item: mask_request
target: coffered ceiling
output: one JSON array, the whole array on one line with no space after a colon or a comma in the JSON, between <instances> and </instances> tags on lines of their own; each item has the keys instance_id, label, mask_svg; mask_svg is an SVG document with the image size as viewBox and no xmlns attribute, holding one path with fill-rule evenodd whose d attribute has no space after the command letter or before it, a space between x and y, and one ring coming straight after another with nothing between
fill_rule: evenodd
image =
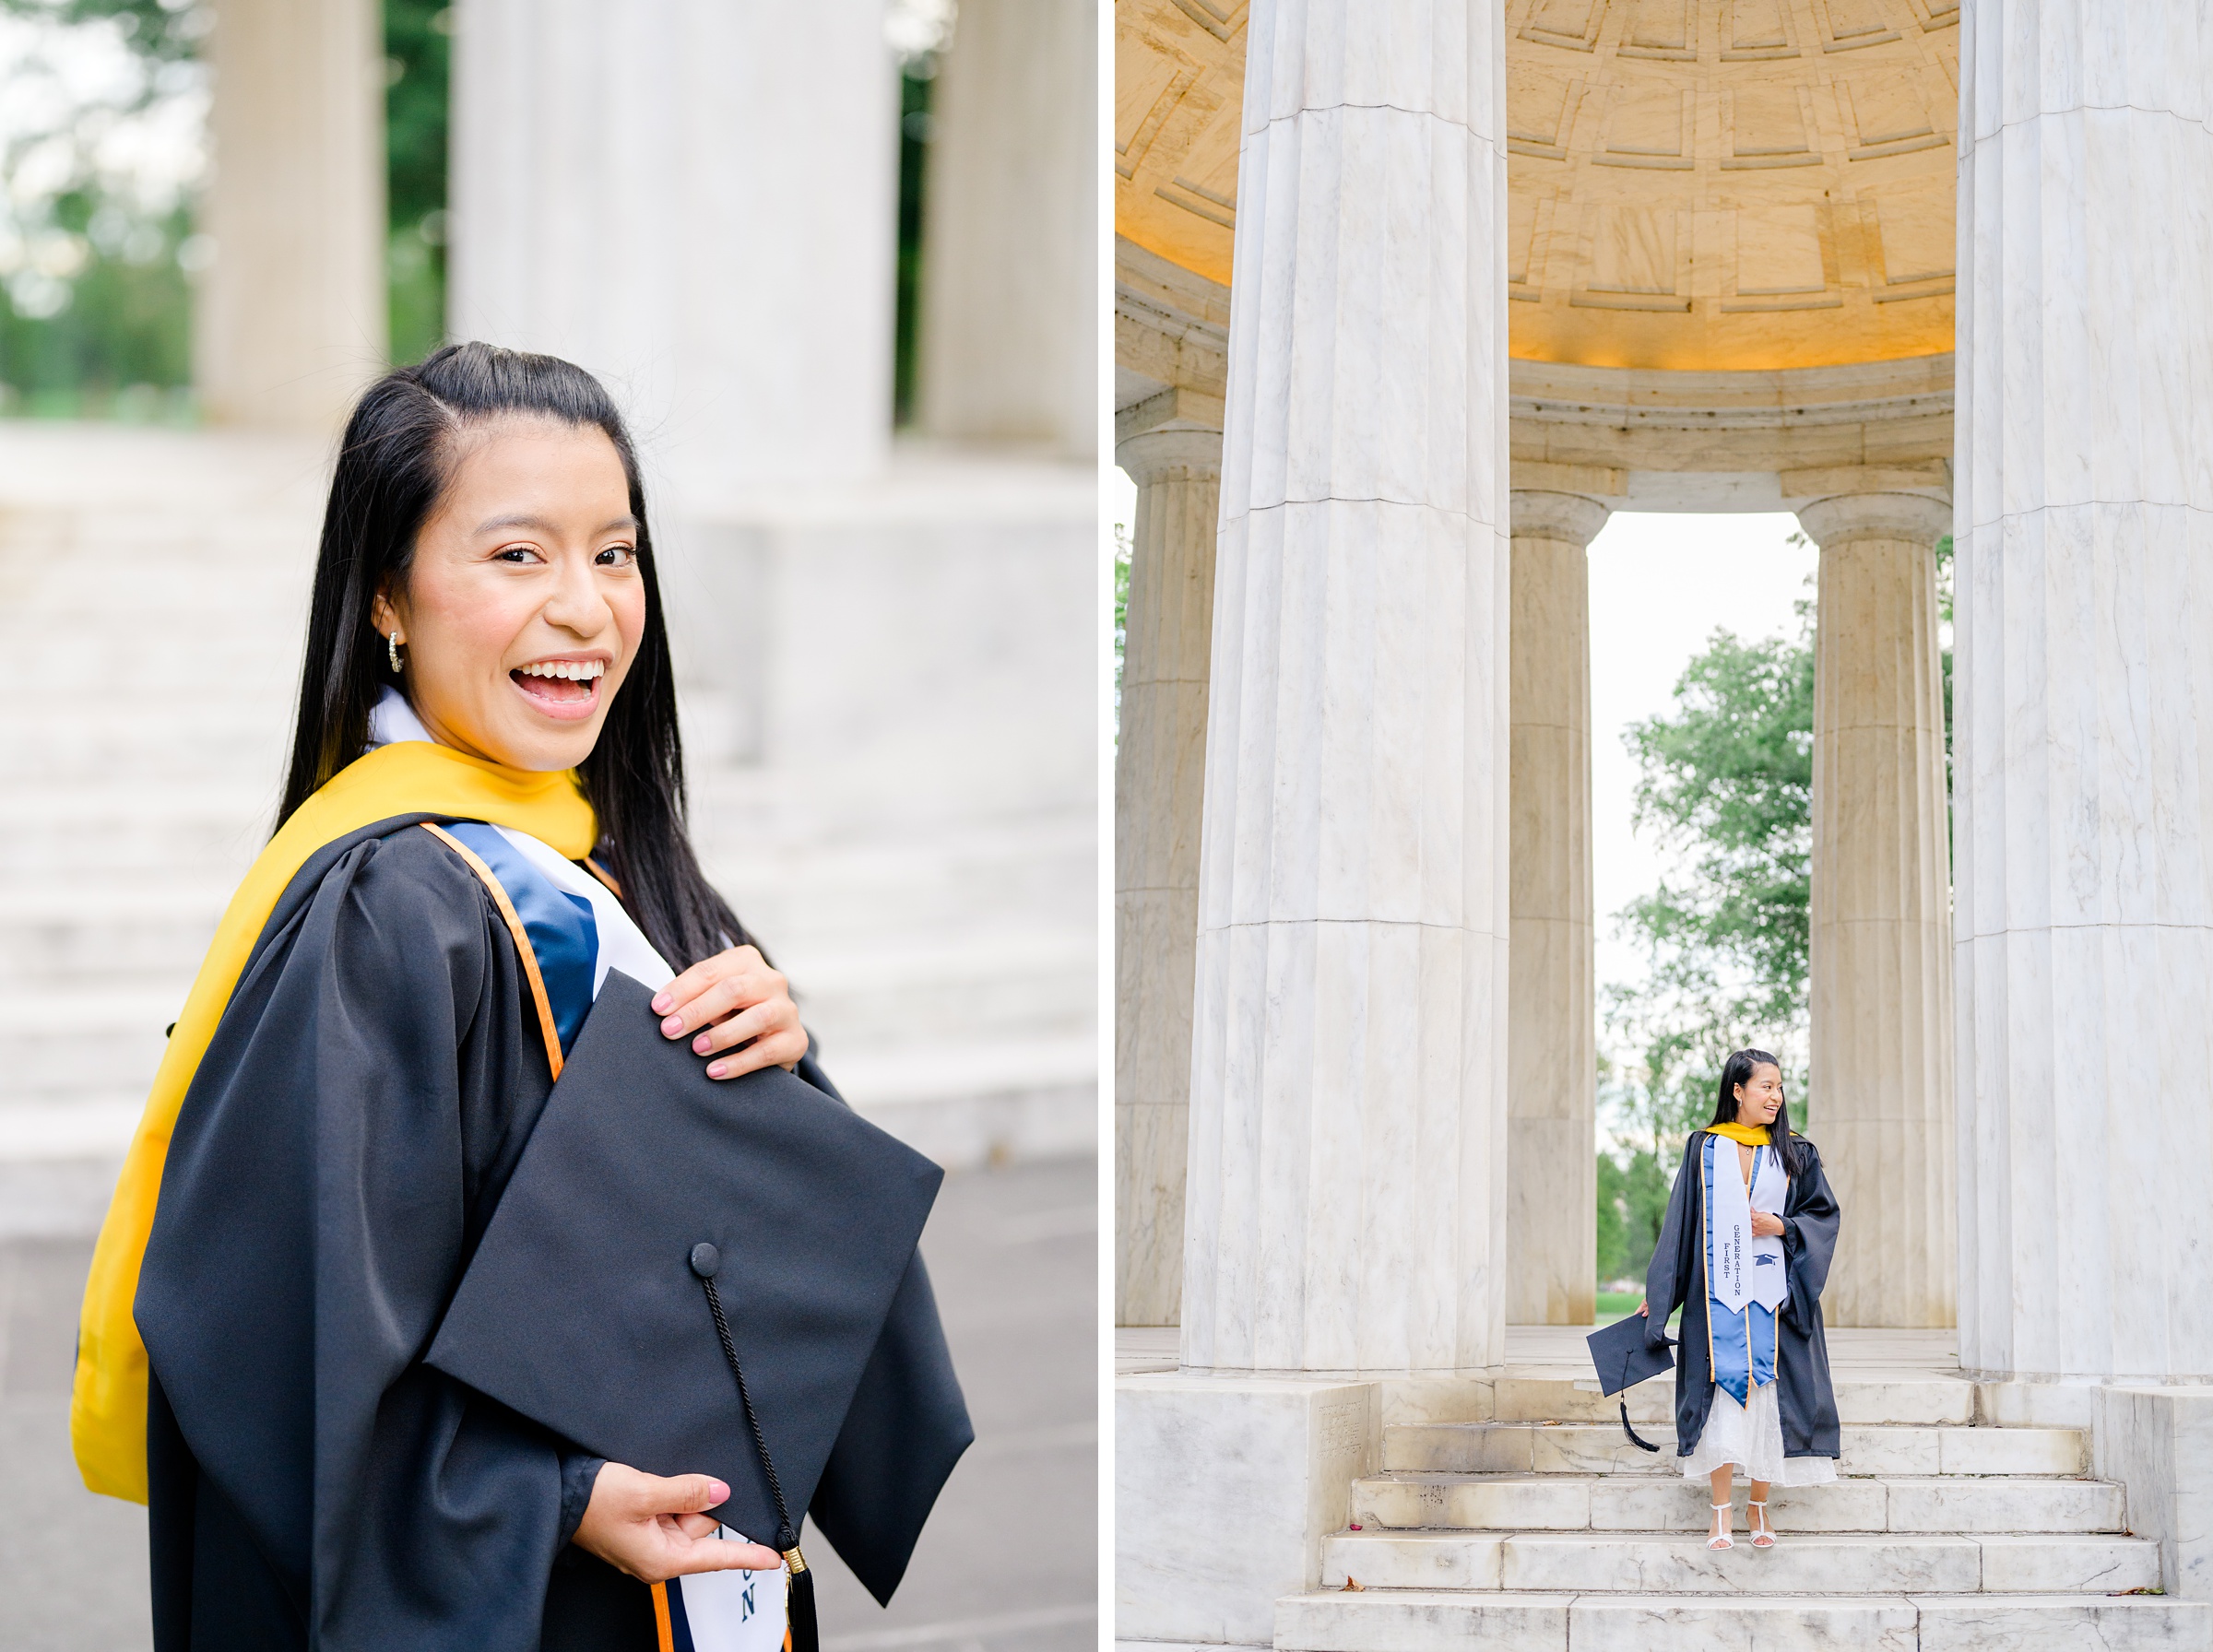
<instances>
[{"instance_id":1,"label":"coffered ceiling","mask_svg":"<svg viewBox=\"0 0 2213 1652\"><path fill-rule=\"evenodd\" d=\"M1959 0L1508 0L1509 331L1512 355L1528 360L1649 369L1778 369L1828 366L1943 353L1952 348ZM1247 6L1240 0L1117 0L1116 183L1118 232L1180 267L1226 285L1231 268Z\"/></svg>"}]
</instances>

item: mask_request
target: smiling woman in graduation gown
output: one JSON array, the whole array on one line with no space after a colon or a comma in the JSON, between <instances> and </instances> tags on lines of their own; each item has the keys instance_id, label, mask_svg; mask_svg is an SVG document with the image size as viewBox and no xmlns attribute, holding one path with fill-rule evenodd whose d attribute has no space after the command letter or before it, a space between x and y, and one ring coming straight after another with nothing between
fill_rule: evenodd
<instances>
[{"instance_id":1,"label":"smiling woman in graduation gown","mask_svg":"<svg viewBox=\"0 0 2213 1652\"><path fill-rule=\"evenodd\" d=\"M1785 1457L1835 1457L1840 1452L1840 1428L1826 1350L1820 1299L1834 1252L1840 1212L1813 1142L1793 1135L1799 1171L1790 1178L1781 1213L1787 1294L1775 1317L1775 1377ZM1676 1307L1682 1308L1675 1383L1675 1425L1677 1456L1692 1457L1704 1431L1716 1387L1711 1362L1701 1164L1710 1132L1702 1129L1690 1134L1647 1274L1647 1345L1663 1347L1667 1319ZM1723 1140L1733 1168L1736 1146Z\"/></svg>"},{"instance_id":2,"label":"smiling woman in graduation gown","mask_svg":"<svg viewBox=\"0 0 2213 1652\"><path fill-rule=\"evenodd\" d=\"M148 1502L157 1652L240 1652L329 1646L496 1652L669 1646L667 1611L641 1579L777 1558L718 1536L713 1509L730 1490L703 1475L664 1480L602 1459L426 1363L424 1356L519 1163L618 940L685 965L651 1008L724 1079L777 1063L833 1098L784 987L702 878L682 836L672 688L635 464L612 404L590 376L566 364L473 345L450 348L371 388L348 430L326 515L292 774L278 832L234 899L176 1028L98 1247L83 1315L71 1429L91 1490ZM907 1265L806 1510L880 1600L895 1587L934 1497L971 1434L918 1254ZM469 454L505 454L521 508L489 518L464 571L557 644L517 631L526 658L448 696L465 720L469 691L517 727L526 761L499 761L441 726L372 742L372 707L414 724L437 636L499 627L499 615L435 607L408 559ZM547 935L454 833L493 832L556 872L586 956L541 955ZM598 441L586 466L615 464L615 503L572 534L559 516L574 443ZM614 589L635 576L629 632L601 638L594 581ZM598 741L582 759L559 756L587 711Z\"/></svg>"}]
</instances>

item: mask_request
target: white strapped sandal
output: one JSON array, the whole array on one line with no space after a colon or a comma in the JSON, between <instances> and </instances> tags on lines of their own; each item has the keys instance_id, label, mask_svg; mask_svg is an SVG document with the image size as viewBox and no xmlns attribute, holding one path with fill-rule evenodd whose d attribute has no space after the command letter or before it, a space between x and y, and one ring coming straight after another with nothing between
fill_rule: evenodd
<instances>
[{"instance_id":1,"label":"white strapped sandal","mask_svg":"<svg viewBox=\"0 0 2213 1652\"><path fill-rule=\"evenodd\" d=\"M1748 1501L1747 1511L1757 1510L1761 1512L1752 1517L1753 1534L1750 1541L1755 1549L1768 1549L1775 1546L1776 1538L1766 1516L1767 1504L1765 1500Z\"/></svg>"},{"instance_id":2,"label":"white strapped sandal","mask_svg":"<svg viewBox=\"0 0 2213 1652\"><path fill-rule=\"evenodd\" d=\"M1722 1528L1719 1532L1710 1537L1708 1546L1711 1551L1726 1551L1734 1548L1734 1540L1730 1533L1728 1516L1732 1508L1731 1504L1710 1505L1715 1512L1724 1515L1724 1520L1715 1523Z\"/></svg>"}]
</instances>

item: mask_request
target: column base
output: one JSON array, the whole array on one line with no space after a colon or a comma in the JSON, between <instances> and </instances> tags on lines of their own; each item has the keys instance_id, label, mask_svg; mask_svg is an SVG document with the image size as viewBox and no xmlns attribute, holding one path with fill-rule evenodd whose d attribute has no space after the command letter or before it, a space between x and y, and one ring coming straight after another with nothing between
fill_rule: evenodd
<instances>
[{"instance_id":1,"label":"column base","mask_svg":"<svg viewBox=\"0 0 2213 1652\"><path fill-rule=\"evenodd\" d=\"M2128 1527L2133 1535L2159 1543L2162 1586L2168 1596L2213 1600L2213 1386L2106 1386L2094 1389L2093 1461L2096 1476L2124 1485Z\"/></svg>"},{"instance_id":2,"label":"column base","mask_svg":"<svg viewBox=\"0 0 2213 1652\"><path fill-rule=\"evenodd\" d=\"M1376 1471L1381 1461L1382 1384L1366 1380L1240 1377L1162 1373L1123 1377L1116 1384L1116 1538L1114 1632L1117 1639L1265 1646L1273 1642L1275 1604L1280 1597L1317 1587L1322 1539L1346 1525L1352 1481Z\"/></svg>"},{"instance_id":3,"label":"column base","mask_svg":"<svg viewBox=\"0 0 2213 1652\"><path fill-rule=\"evenodd\" d=\"M1383 1469L1382 1431L1387 1426L1489 1422L1494 1416L1497 1372L1364 1377L1219 1375L1189 1371L1155 1371L1117 1378L1117 1529L1115 1634L1118 1640L1238 1646L1272 1645L1277 1599L1319 1585L1323 1540L1346 1527L1353 1481Z\"/></svg>"}]
</instances>

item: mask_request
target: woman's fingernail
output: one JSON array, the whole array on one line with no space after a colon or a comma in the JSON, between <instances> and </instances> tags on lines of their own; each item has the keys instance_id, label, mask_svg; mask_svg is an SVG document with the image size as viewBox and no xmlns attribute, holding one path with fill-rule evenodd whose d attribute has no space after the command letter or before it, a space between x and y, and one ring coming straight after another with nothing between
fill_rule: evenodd
<instances>
[{"instance_id":1,"label":"woman's fingernail","mask_svg":"<svg viewBox=\"0 0 2213 1652\"><path fill-rule=\"evenodd\" d=\"M672 994L664 992L652 998L651 1007L656 1013L665 1014L673 1005Z\"/></svg>"},{"instance_id":2,"label":"woman's fingernail","mask_svg":"<svg viewBox=\"0 0 2213 1652\"><path fill-rule=\"evenodd\" d=\"M693 1042L694 1052L703 1055L709 1053L712 1045L711 1036L704 1032Z\"/></svg>"},{"instance_id":3,"label":"woman's fingernail","mask_svg":"<svg viewBox=\"0 0 2213 1652\"><path fill-rule=\"evenodd\" d=\"M683 1031L681 1018L670 1017L662 1022L661 1030L665 1035L673 1037Z\"/></svg>"},{"instance_id":4,"label":"woman's fingernail","mask_svg":"<svg viewBox=\"0 0 2213 1652\"><path fill-rule=\"evenodd\" d=\"M726 1483L717 1480L711 1482L710 1493L716 1504L719 1504L728 1500L730 1494L729 1489Z\"/></svg>"},{"instance_id":5,"label":"woman's fingernail","mask_svg":"<svg viewBox=\"0 0 2213 1652\"><path fill-rule=\"evenodd\" d=\"M719 1079L724 1076L726 1069L724 1064L718 1062L711 1065L706 1069L707 1076L713 1079Z\"/></svg>"}]
</instances>

